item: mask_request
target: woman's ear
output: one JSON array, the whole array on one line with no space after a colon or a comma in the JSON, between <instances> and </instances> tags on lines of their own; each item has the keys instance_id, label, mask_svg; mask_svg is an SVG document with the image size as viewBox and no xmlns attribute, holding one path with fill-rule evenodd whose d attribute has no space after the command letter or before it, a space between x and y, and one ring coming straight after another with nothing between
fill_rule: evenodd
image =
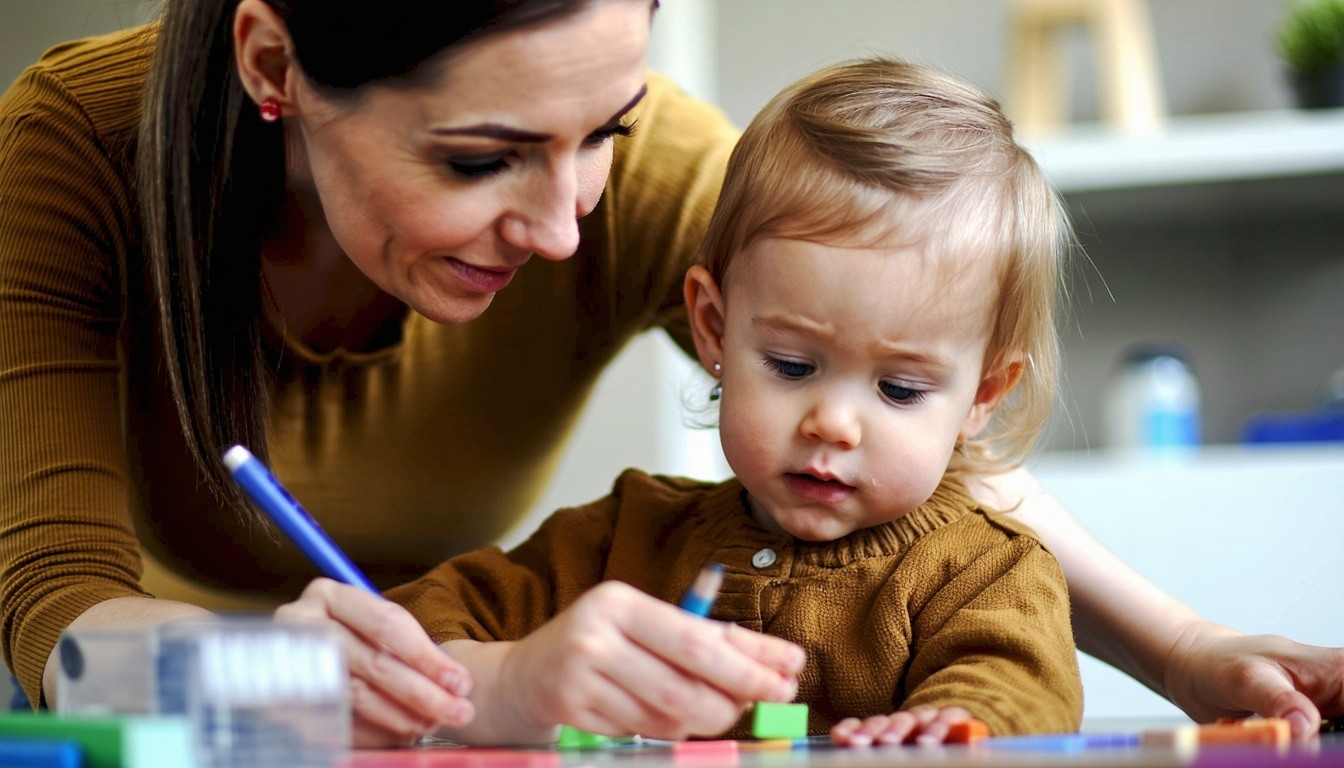
<instances>
[{"instance_id":1,"label":"woman's ear","mask_svg":"<svg viewBox=\"0 0 1344 768\"><path fill-rule=\"evenodd\" d=\"M261 0L241 0L235 12L232 29L236 64L242 85L254 102L259 104L273 98L283 111L294 103L293 87L297 79L297 66L287 26L271 6Z\"/></svg>"},{"instance_id":2,"label":"woman's ear","mask_svg":"<svg viewBox=\"0 0 1344 768\"><path fill-rule=\"evenodd\" d=\"M1016 357L1001 358L986 372L979 385L973 403L959 433L959 440L968 440L973 438L987 426L996 408L1021 379L1024 369L1021 359Z\"/></svg>"},{"instance_id":3,"label":"woman's ear","mask_svg":"<svg viewBox=\"0 0 1344 768\"><path fill-rule=\"evenodd\" d=\"M713 367L723 361L723 340L725 321L723 298L718 286L709 271L697 264L689 269L685 278L683 291L693 339L702 368L717 378Z\"/></svg>"}]
</instances>

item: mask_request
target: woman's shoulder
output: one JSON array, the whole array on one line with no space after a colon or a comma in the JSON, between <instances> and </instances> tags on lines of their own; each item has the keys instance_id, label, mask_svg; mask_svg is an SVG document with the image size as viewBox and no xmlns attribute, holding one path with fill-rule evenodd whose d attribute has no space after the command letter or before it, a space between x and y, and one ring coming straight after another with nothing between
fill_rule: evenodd
<instances>
[{"instance_id":1,"label":"woman's shoulder","mask_svg":"<svg viewBox=\"0 0 1344 768\"><path fill-rule=\"evenodd\" d=\"M153 58L159 25L153 23L98 36L69 41L50 48L37 62L25 69L4 97L4 112L11 116L49 112L72 111L90 124L100 137L132 136L138 124L145 83Z\"/></svg>"}]
</instances>

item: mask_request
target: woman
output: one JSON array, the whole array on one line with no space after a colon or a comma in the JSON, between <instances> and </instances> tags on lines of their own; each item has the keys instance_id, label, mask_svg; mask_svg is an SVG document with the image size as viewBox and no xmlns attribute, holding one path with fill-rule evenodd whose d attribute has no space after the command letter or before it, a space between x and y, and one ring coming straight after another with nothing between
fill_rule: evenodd
<instances>
[{"instance_id":1,"label":"woman","mask_svg":"<svg viewBox=\"0 0 1344 768\"><path fill-rule=\"evenodd\" d=\"M0 543L5 657L34 703L54 697L53 643L64 628L148 624L224 608L274 606L296 593L311 568L259 523L225 475L217 454L236 441L259 452L380 586L386 587L499 536L529 507L594 380L629 337L658 325L685 342L679 285L705 225L734 133L719 114L643 73L650 0L526 0L433 4L415 0L177 0L162 24L56 48L9 90L0 109L0 401ZM1227 713L1296 714L1296 733L1313 729L1320 707L1340 711L1341 651L1240 635L1208 623L1114 561L1023 473L978 481L975 492L992 505L1023 498L1022 513L1058 555L1069 579L1081 646L1133 674L1201 720ZM320 579L282 615L326 615L347 629L360 743L393 742L469 715L469 682L399 609ZM739 653L736 673L759 680L750 653Z\"/></svg>"}]
</instances>

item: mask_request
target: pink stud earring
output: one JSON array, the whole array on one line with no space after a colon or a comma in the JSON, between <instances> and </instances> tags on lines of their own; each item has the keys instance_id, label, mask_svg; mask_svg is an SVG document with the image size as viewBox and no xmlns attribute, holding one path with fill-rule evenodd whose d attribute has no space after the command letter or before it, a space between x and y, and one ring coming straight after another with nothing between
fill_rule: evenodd
<instances>
[{"instance_id":1,"label":"pink stud earring","mask_svg":"<svg viewBox=\"0 0 1344 768\"><path fill-rule=\"evenodd\" d=\"M718 380L711 390L709 396L710 402L715 402L721 399L723 390L722 382ZM716 376L720 374L722 369L720 363L716 362L713 365L713 371Z\"/></svg>"},{"instance_id":2,"label":"pink stud earring","mask_svg":"<svg viewBox=\"0 0 1344 768\"><path fill-rule=\"evenodd\" d=\"M278 103L274 97L268 97L259 104L259 115L263 122L270 123L274 123L280 119L281 115L281 109Z\"/></svg>"}]
</instances>

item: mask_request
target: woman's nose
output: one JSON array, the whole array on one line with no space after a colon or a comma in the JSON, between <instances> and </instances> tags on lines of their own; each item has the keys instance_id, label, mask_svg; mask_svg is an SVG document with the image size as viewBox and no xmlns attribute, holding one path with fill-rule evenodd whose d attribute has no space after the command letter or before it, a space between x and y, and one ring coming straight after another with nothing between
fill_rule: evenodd
<instances>
[{"instance_id":1,"label":"woman's nose","mask_svg":"<svg viewBox=\"0 0 1344 768\"><path fill-rule=\"evenodd\" d=\"M572 162L560 166L550 167L528 181L512 211L501 224L501 236L511 245L548 260L564 260L573 255L577 249L579 241L578 219L580 215L576 172Z\"/></svg>"},{"instance_id":2,"label":"woman's nose","mask_svg":"<svg viewBox=\"0 0 1344 768\"><path fill-rule=\"evenodd\" d=\"M853 449L859 445L861 438L861 426L857 411L839 397L822 397L808 410L800 424L800 432L806 439L825 443L845 449Z\"/></svg>"}]
</instances>

